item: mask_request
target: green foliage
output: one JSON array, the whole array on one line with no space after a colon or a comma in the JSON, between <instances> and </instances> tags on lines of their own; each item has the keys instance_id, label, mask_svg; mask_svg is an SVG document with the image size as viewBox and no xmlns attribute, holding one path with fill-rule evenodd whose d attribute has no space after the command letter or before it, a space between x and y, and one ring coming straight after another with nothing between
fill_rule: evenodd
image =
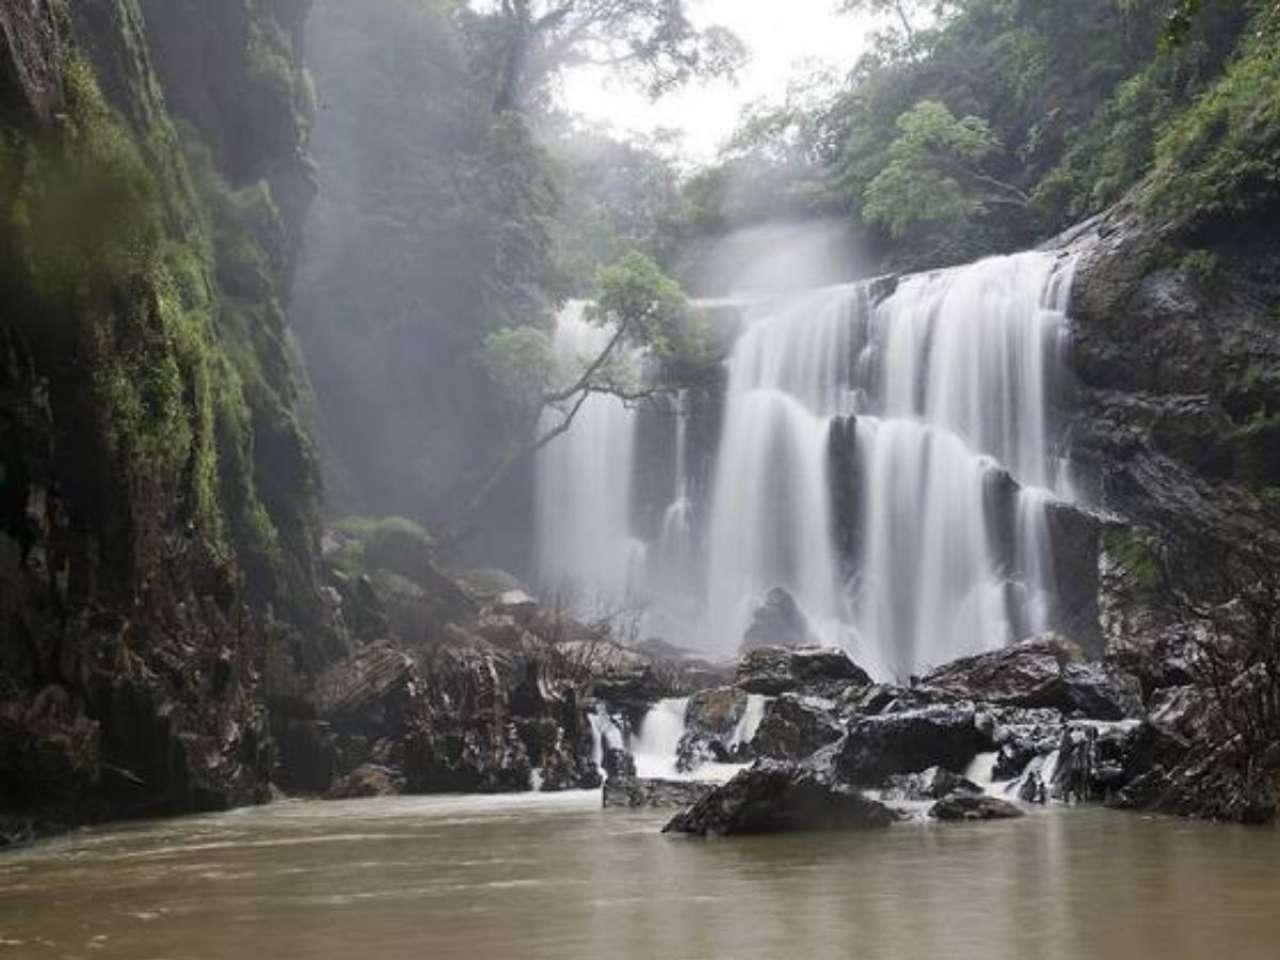
<instances>
[{"instance_id":1,"label":"green foliage","mask_svg":"<svg viewBox=\"0 0 1280 960\"><path fill-rule=\"evenodd\" d=\"M422 582L433 561L436 548L435 540L420 524L403 517L366 517L357 516L344 518L333 526L352 541L343 547L336 561L350 572L369 572L381 570L402 576L416 582Z\"/></svg>"},{"instance_id":2,"label":"green foliage","mask_svg":"<svg viewBox=\"0 0 1280 960\"><path fill-rule=\"evenodd\" d=\"M889 28L840 84L823 96L753 107L744 115L738 135L716 168L695 179L686 189L690 233L719 230L779 212L766 206L780 198L806 212L836 214L887 227L892 239L886 252L895 267L971 257L1025 245L1115 202L1168 163L1167 183L1179 182L1177 171L1204 164L1203 188L1254 202L1270 188L1273 89L1268 78L1277 61L1271 40L1274 3L1229 1L1207 4L1186 0L1050 0L1035 3L983 0L938 3L856 0L845 6L879 17ZM957 129L971 116L983 124L968 131L984 156L977 160L954 154L946 136L930 137L925 131ZM1214 159L1196 157L1193 146L1223 133ZM1174 189L1157 193L1162 202L1199 203ZM1223 88L1208 94L1238 47L1237 57ZM1183 115L1201 94L1197 121ZM899 119L918 125L914 134L902 130ZM939 109L921 113L920 103L935 103Z\"/></svg>"},{"instance_id":3,"label":"green foliage","mask_svg":"<svg viewBox=\"0 0 1280 960\"><path fill-rule=\"evenodd\" d=\"M977 165L1002 148L986 121L973 115L957 119L943 103L924 99L896 120L898 135L888 148L886 165L866 188L863 212L868 222L886 224L894 236L901 238L914 223L929 221L957 221L971 216L984 208L983 195L974 186Z\"/></svg>"},{"instance_id":4,"label":"green foliage","mask_svg":"<svg viewBox=\"0 0 1280 960\"><path fill-rule=\"evenodd\" d=\"M1174 216L1195 218L1246 215L1280 196L1280 9L1265 3L1255 16L1239 50L1222 75L1210 88L1165 128L1156 143L1154 170L1143 192L1143 201L1151 208Z\"/></svg>"},{"instance_id":5,"label":"green foliage","mask_svg":"<svg viewBox=\"0 0 1280 960\"><path fill-rule=\"evenodd\" d=\"M651 258L637 251L632 251L613 264L601 269L598 280L598 294L589 314L596 322L608 324L626 324L630 340L645 347L657 358L666 360L679 358L695 361L704 355L706 348L705 333L679 284L665 274Z\"/></svg>"},{"instance_id":6,"label":"green foliage","mask_svg":"<svg viewBox=\"0 0 1280 960\"><path fill-rule=\"evenodd\" d=\"M505 327L487 335L483 349L483 363L491 378L507 395L520 404L534 404L552 388L556 378L556 360L550 335L541 328L526 325L517 327Z\"/></svg>"},{"instance_id":7,"label":"green foliage","mask_svg":"<svg viewBox=\"0 0 1280 960\"><path fill-rule=\"evenodd\" d=\"M1181 259L1180 270L1190 276L1206 291L1212 291L1220 287L1224 279L1225 265L1221 256L1209 250L1194 250L1186 253Z\"/></svg>"},{"instance_id":8,"label":"green foliage","mask_svg":"<svg viewBox=\"0 0 1280 960\"><path fill-rule=\"evenodd\" d=\"M1103 531L1103 547L1106 554L1119 568L1130 583L1140 592L1152 592L1160 588L1164 568L1154 541L1151 537L1133 528L1122 528L1112 527Z\"/></svg>"},{"instance_id":9,"label":"green foliage","mask_svg":"<svg viewBox=\"0 0 1280 960\"><path fill-rule=\"evenodd\" d=\"M613 0L607 3L562 3L557 0L522 0L518 2L487 5L459 5L458 18L469 44L474 74L490 84L493 111L523 110L544 103L549 83L567 66L586 63L605 65L643 87L655 98L695 78L730 77L745 59L745 49L734 34L719 26L698 27L688 15L686 0Z\"/></svg>"}]
</instances>

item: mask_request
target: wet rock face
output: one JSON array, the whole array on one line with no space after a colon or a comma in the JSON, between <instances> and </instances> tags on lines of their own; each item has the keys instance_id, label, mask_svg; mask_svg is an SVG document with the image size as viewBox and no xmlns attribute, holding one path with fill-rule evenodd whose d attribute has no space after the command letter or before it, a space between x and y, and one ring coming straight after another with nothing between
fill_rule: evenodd
<instances>
[{"instance_id":1,"label":"wet rock face","mask_svg":"<svg viewBox=\"0 0 1280 960\"><path fill-rule=\"evenodd\" d=\"M752 649L742 653L737 668L737 686L748 693L775 695L798 690L817 693L842 691L852 685L864 686L872 683L869 675L850 659L847 653L837 648L812 647L793 649L771 646Z\"/></svg>"},{"instance_id":2,"label":"wet rock face","mask_svg":"<svg viewBox=\"0 0 1280 960\"><path fill-rule=\"evenodd\" d=\"M781 587L774 587L768 591L764 601L755 611L742 640L742 650L748 650L769 646L793 648L814 645L817 641L812 632L807 618L789 591Z\"/></svg>"},{"instance_id":3,"label":"wet rock face","mask_svg":"<svg viewBox=\"0 0 1280 960\"><path fill-rule=\"evenodd\" d=\"M605 782L603 793L603 807L646 808L688 807L699 802L715 788L715 784L704 782L639 778L633 776L611 777Z\"/></svg>"},{"instance_id":4,"label":"wet rock face","mask_svg":"<svg viewBox=\"0 0 1280 960\"><path fill-rule=\"evenodd\" d=\"M693 806L672 818L663 829L663 833L683 833L704 836L708 834L726 835L822 829L885 827L897 818L886 806L868 798L852 787L838 782L828 773L810 766L774 761L758 761L753 767L740 772L728 783L717 787Z\"/></svg>"},{"instance_id":5,"label":"wet rock face","mask_svg":"<svg viewBox=\"0 0 1280 960\"><path fill-rule=\"evenodd\" d=\"M983 795L983 788L962 776L944 768L935 766L919 773L890 776L885 785L886 795L912 801L939 800L954 794L978 796Z\"/></svg>"},{"instance_id":6,"label":"wet rock face","mask_svg":"<svg viewBox=\"0 0 1280 960\"><path fill-rule=\"evenodd\" d=\"M397 795L403 792L405 782L403 773L395 768L376 764L364 764L333 784L324 796L332 800L366 798Z\"/></svg>"},{"instance_id":7,"label":"wet rock face","mask_svg":"<svg viewBox=\"0 0 1280 960\"><path fill-rule=\"evenodd\" d=\"M840 739L844 734L844 728L834 715L835 703L788 692L770 702L751 743L751 749L757 756L775 759L799 761Z\"/></svg>"},{"instance_id":8,"label":"wet rock face","mask_svg":"<svg viewBox=\"0 0 1280 960\"><path fill-rule=\"evenodd\" d=\"M994 652L961 659L934 671L923 679L921 686L951 696L978 699L991 703L1013 705L1030 708L1050 708L1103 720L1117 720L1140 715L1142 711L1141 690L1136 679L1101 664L1086 662L1084 651L1078 645L1055 634L1045 634Z\"/></svg>"},{"instance_id":9,"label":"wet rock face","mask_svg":"<svg viewBox=\"0 0 1280 960\"><path fill-rule=\"evenodd\" d=\"M836 768L843 779L856 784L877 785L893 774L915 773L936 765L957 773L964 771L978 753L990 747L990 739L975 724L975 713L972 707L940 705L915 710L858 718L850 722L847 737L836 758Z\"/></svg>"},{"instance_id":10,"label":"wet rock face","mask_svg":"<svg viewBox=\"0 0 1280 960\"><path fill-rule=\"evenodd\" d=\"M966 794L957 794L941 799L930 808L929 816L935 819L950 821L969 821L1018 818L1024 816L1023 811L1013 804L997 798L987 796Z\"/></svg>"},{"instance_id":11,"label":"wet rock face","mask_svg":"<svg viewBox=\"0 0 1280 960\"><path fill-rule=\"evenodd\" d=\"M1179 228L1148 223L1130 209L1119 208L1071 238L1068 245L1078 259L1071 308L1073 327L1066 361L1079 381L1072 421L1073 457L1093 501L1128 520L1175 538L1194 531L1232 544L1274 534L1265 508L1248 489L1270 481L1267 460L1254 456L1259 434L1245 429L1252 410L1276 410L1275 370L1280 361L1280 333L1268 311L1280 297L1280 258L1264 212L1252 227L1242 222L1212 235L1192 236ZM1210 279L1188 266L1188 254L1216 258L1225 274ZM1251 369L1263 377L1243 376Z\"/></svg>"},{"instance_id":12,"label":"wet rock face","mask_svg":"<svg viewBox=\"0 0 1280 960\"><path fill-rule=\"evenodd\" d=\"M1280 801L1280 769L1248 769L1229 746L1197 745L1187 750L1180 759L1167 765L1155 763L1150 770L1128 783L1111 802L1112 806L1122 809L1151 810L1175 815L1256 825L1267 824L1275 819Z\"/></svg>"},{"instance_id":13,"label":"wet rock face","mask_svg":"<svg viewBox=\"0 0 1280 960\"><path fill-rule=\"evenodd\" d=\"M698 692L689 698L685 716L686 731L677 747L676 766L679 771L688 772L707 762L733 762L740 745L734 742L734 734L747 709L749 699L748 694L734 687L722 687Z\"/></svg>"}]
</instances>

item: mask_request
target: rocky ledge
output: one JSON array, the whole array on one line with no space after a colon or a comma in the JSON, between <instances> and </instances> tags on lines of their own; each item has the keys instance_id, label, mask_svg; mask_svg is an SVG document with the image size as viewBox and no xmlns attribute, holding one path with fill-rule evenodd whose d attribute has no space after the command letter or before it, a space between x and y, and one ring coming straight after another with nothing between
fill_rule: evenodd
<instances>
[{"instance_id":1,"label":"rocky ledge","mask_svg":"<svg viewBox=\"0 0 1280 960\"><path fill-rule=\"evenodd\" d=\"M870 825L902 816L920 817L926 803L934 819L965 821L1017 817L1024 805L1051 801L1105 802L1114 806L1252 823L1270 821L1276 814L1277 775L1270 766L1240 767L1208 692L1193 686L1161 687L1113 662L1090 661L1072 641L1050 634L941 667L908 687L872 683L860 669L838 663L837 651L817 653L769 647L746 650L740 663L738 685L701 692L699 702L726 705L715 724L705 722L706 710L690 712L690 726L714 757L729 751L725 730L742 739L742 723L728 722L740 714L743 688L782 691L766 696L756 728L732 748L736 760L756 759L753 766L706 794L668 823L666 832L723 834ZM792 668L798 654L803 662L828 665L812 675ZM761 672L768 679L766 688L755 684Z\"/></svg>"},{"instance_id":2,"label":"rocky ledge","mask_svg":"<svg viewBox=\"0 0 1280 960\"><path fill-rule=\"evenodd\" d=\"M821 766L764 760L737 774L728 783L718 787L688 809L674 816L663 828L663 832L699 835L726 835L818 829L884 827L897 819L890 809L840 781Z\"/></svg>"}]
</instances>

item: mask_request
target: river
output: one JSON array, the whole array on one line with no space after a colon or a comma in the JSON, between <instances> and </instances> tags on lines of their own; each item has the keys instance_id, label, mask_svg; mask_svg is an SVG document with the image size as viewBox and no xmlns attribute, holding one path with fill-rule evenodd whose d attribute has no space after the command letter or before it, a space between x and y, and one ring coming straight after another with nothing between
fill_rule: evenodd
<instances>
[{"instance_id":1,"label":"river","mask_svg":"<svg viewBox=\"0 0 1280 960\"><path fill-rule=\"evenodd\" d=\"M1030 960L1089 956L1092 960L1273 959L1280 953L1280 830L1224 827L1087 809L1051 808L1020 820L969 825L910 823L879 831L700 840L660 835L662 813L599 810L597 793L495 797L404 798L348 802L290 802L214 815L89 829L0 856L0 957L189 960L276 958L300 960L490 960L494 958L848 958Z\"/></svg>"}]
</instances>

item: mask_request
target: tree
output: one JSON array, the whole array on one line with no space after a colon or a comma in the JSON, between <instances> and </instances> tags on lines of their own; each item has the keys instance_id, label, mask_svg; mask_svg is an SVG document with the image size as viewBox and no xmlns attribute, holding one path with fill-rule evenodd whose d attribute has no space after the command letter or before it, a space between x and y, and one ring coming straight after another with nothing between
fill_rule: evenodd
<instances>
[{"instance_id":1,"label":"tree","mask_svg":"<svg viewBox=\"0 0 1280 960\"><path fill-rule=\"evenodd\" d=\"M590 64L612 67L640 80L655 97L695 77L730 76L745 59L745 49L735 35L721 27L696 28L686 15L686 0L486 0L476 8L464 7L463 15L476 51L492 81L494 112L523 109L557 72L567 67Z\"/></svg>"},{"instance_id":2,"label":"tree","mask_svg":"<svg viewBox=\"0 0 1280 960\"><path fill-rule=\"evenodd\" d=\"M607 394L631 403L678 389L674 383L643 384L625 346L641 347L657 360L686 361L702 359L706 349L702 327L679 285L645 254L633 251L599 271L597 299L587 310L587 319L613 332L603 348L594 356L572 359L567 366L558 361L548 331L528 325L500 329L486 337L483 357L492 379L506 392L511 413L509 446L475 490L463 511L464 534L471 519L516 465L568 431L585 403L593 395Z\"/></svg>"},{"instance_id":3,"label":"tree","mask_svg":"<svg viewBox=\"0 0 1280 960\"><path fill-rule=\"evenodd\" d=\"M910 0L843 0L839 8L841 13L866 13L878 16L890 15L896 17L904 38L908 45L913 44L915 39L915 28L912 15L919 4Z\"/></svg>"},{"instance_id":4,"label":"tree","mask_svg":"<svg viewBox=\"0 0 1280 960\"><path fill-rule=\"evenodd\" d=\"M902 237L914 223L958 221L972 216L995 204L1027 207L1030 199L1023 191L984 172L982 162L1002 150L1002 144L984 119L972 115L957 119L942 102L924 99L898 118L896 125L898 136L888 147L886 164L865 189L864 219L886 225L894 237Z\"/></svg>"},{"instance_id":5,"label":"tree","mask_svg":"<svg viewBox=\"0 0 1280 960\"><path fill-rule=\"evenodd\" d=\"M931 21L938 21L959 4L951 0L842 0L837 10L841 13L865 14L878 17L888 17L896 21L897 27L887 39L895 39L892 35L900 33L898 46L907 53L916 47L922 27L917 20L923 7Z\"/></svg>"}]
</instances>

